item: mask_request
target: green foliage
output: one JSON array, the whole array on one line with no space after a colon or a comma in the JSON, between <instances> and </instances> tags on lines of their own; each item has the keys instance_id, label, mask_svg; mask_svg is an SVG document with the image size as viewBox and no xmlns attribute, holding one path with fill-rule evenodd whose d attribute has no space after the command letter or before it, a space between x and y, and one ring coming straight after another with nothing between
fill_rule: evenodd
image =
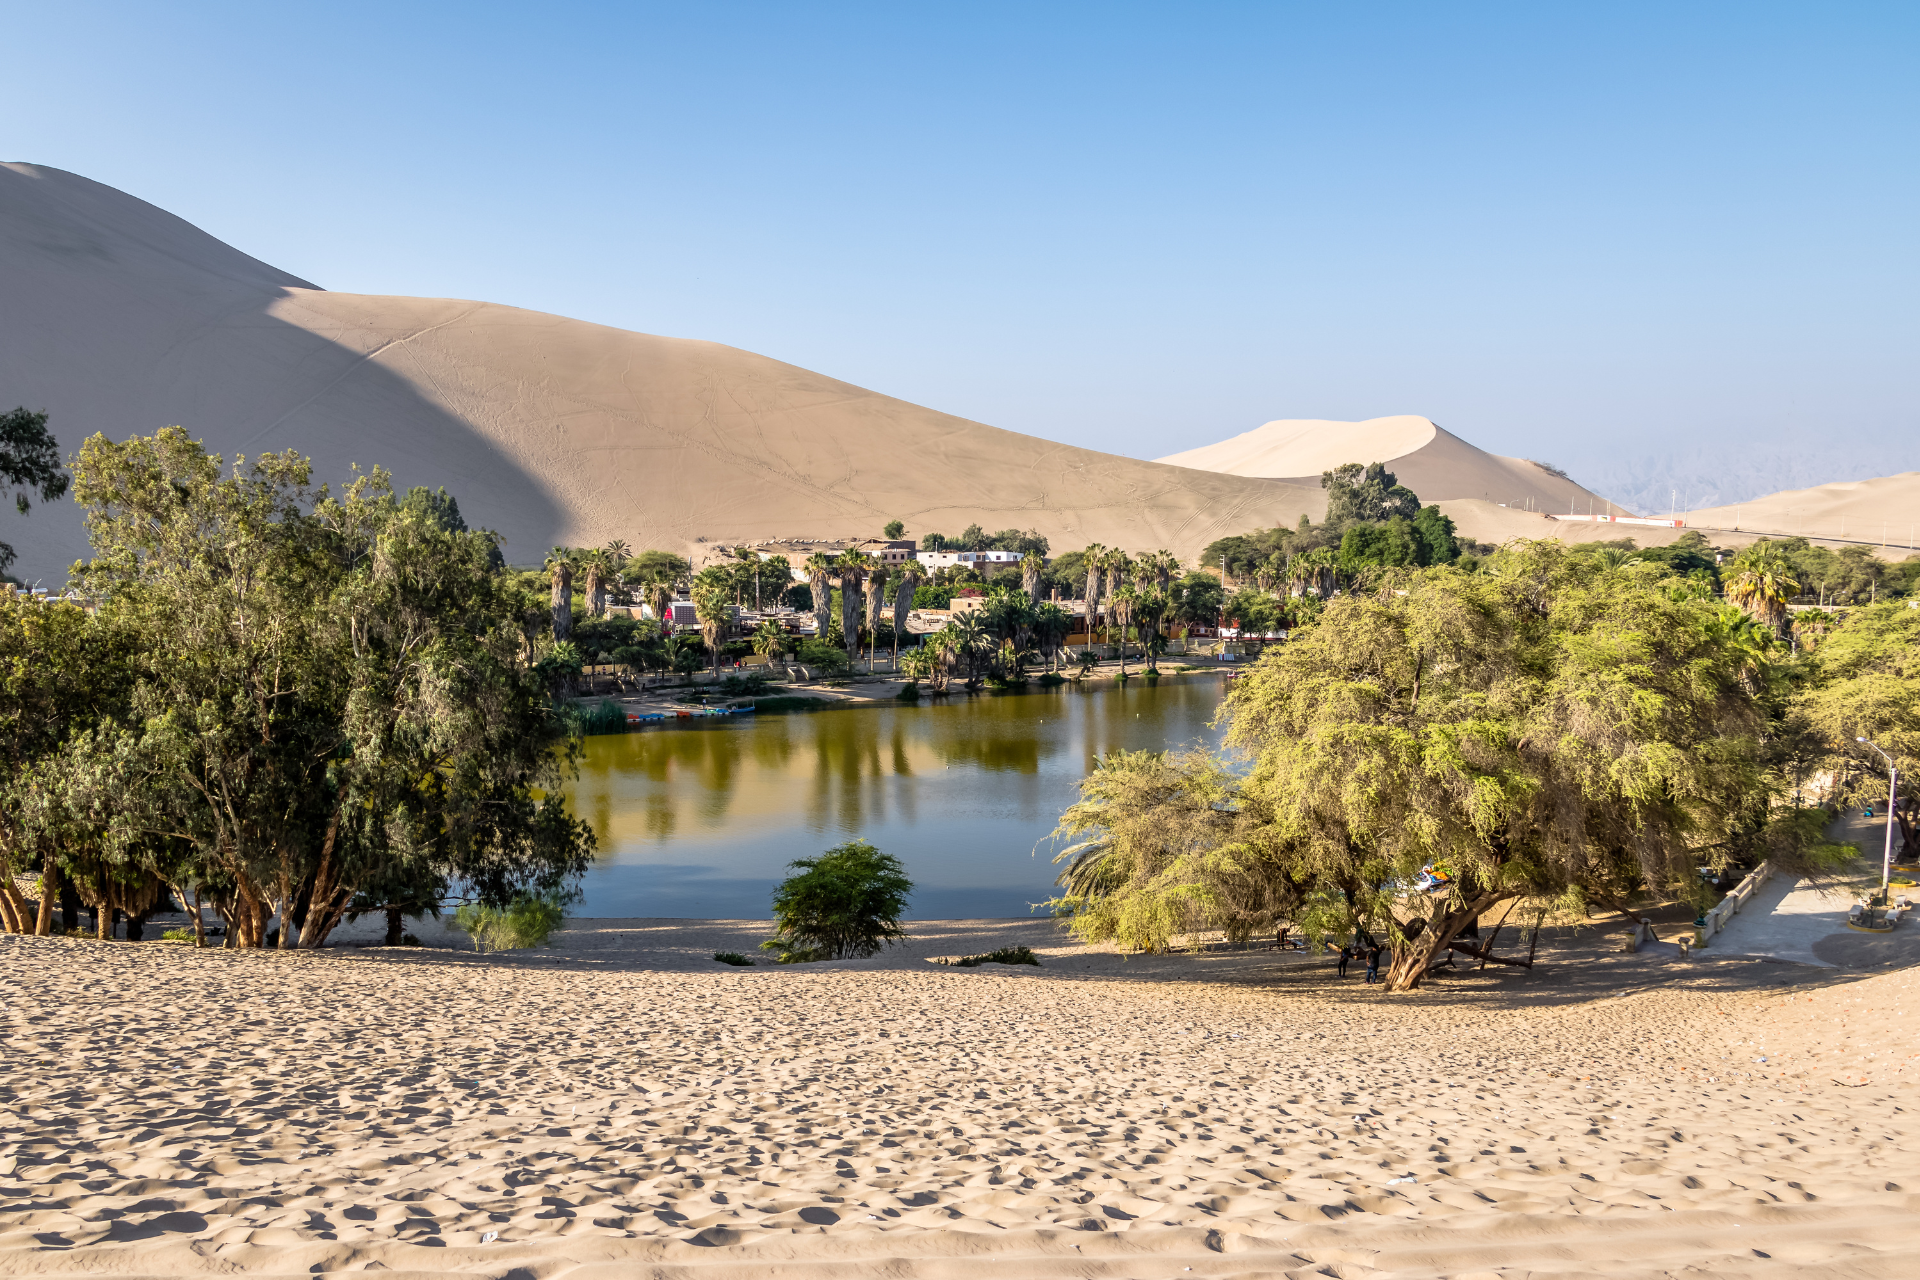
<instances>
[{"instance_id":1,"label":"green foliage","mask_svg":"<svg viewBox=\"0 0 1920 1280\"><path fill-rule=\"evenodd\" d=\"M491 952L549 946L551 936L563 926L566 913L564 898L557 894L519 894L502 908L476 902L463 904L454 912L453 927L471 938L476 951Z\"/></svg>"},{"instance_id":2,"label":"green foliage","mask_svg":"<svg viewBox=\"0 0 1920 1280\"><path fill-rule=\"evenodd\" d=\"M165 883L199 885L227 919L232 944L261 946L272 913L303 919L298 945L317 946L368 886L406 881L436 894L460 880L485 903L564 886L584 870L593 835L568 813L560 793L577 751L536 661L550 650L546 601L494 567L492 534L451 529L443 503L398 501L378 469L334 495L311 489L308 461L294 454L266 455L231 471L176 427L118 444L94 435L76 456L73 479L95 553L75 576L102 605L84 622L53 606L31 619L0 607L0 646L29 650L52 628L71 627L51 668L72 686L52 701L36 676L0 690L0 723L14 723L27 752L0 788L0 859L51 850L41 869L67 875L101 901L137 910Z\"/></svg>"},{"instance_id":3,"label":"green foliage","mask_svg":"<svg viewBox=\"0 0 1920 1280\"><path fill-rule=\"evenodd\" d=\"M1246 534L1226 536L1211 543L1201 552L1200 563L1208 573L1219 573L1224 562L1226 573L1233 578L1248 578L1276 557L1284 557L1293 538L1292 531L1277 527L1270 529L1256 529Z\"/></svg>"},{"instance_id":4,"label":"green foliage","mask_svg":"<svg viewBox=\"0 0 1920 1280\"><path fill-rule=\"evenodd\" d=\"M1249 634L1265 634L1279 629L1282 619L1280 607L1270 594L1251 588L1242 588L1225 601L1224 610L1228 623Z\"/></svg>"},{"instance_id":5,"label":"green foliage","mask_svg":"<svg viewBox=\"0 0 1920 1280\"><path fill-rule=\"evenodd\" d=\"M1220 618L1226 597L1220 579L1210 572L1195 572L1185 575L1176 585L1176 602L1174 616L1178 621L1194 625L1215 626Z\"/></svg>"},{"instance_id":6,"label":"green foliage","mask_svg":"<svg viewBox=\"0 0 1920 1280\"><path fill-rule=\"evenodd\" d=\"M0 416L0 497L11 492L18 514L26 515L30 509L29 493L37 492L44 501L52 501L66 492L70 480L62 467L57 443L47 428L48 414L19 407ZM0 541L0 570L9 566L16 560L16 553L10 545Z\"/></svg>"},{"instance_id":7,"label":"green foliage","mask_svg":"<svg viewBox=\"0 0 1920 1280\"><path fill-rule=\"evenodd\" d=\"M1413 519L1413 535L1419 547L1415 562L1423 566L1450 564L1458 559L1461 549L1453 521L1436 506L1430 505L1420 509Z\"/></svg>"},{"instance_id":8,"label":"green foliage","mask_svg":"<svg viewBox=\"0 0 1920 1280\"><path fill-rule=\"evenodd\" d=\"M988 953L949 960L942 958L936 962L947 966L973 968L984 964L1027 965L1039 967L1040 961L1027 945L1000 948Z\"/></svg>"},{"instance_id":9,"label":"green foliage","mask_svg":"<svg viewBox=\"0 0 1920 1280\"><path fill-rule=\"evenodd\" d=\"M798 860L789 865L797 871L774 891L773 912L779 935L761 944L782 963L870 956L906 934L899 924L913 886L899 861L864 841L857 840L828 850L817 858Z\"/></svg>"},{"instance_id":10,"label":"green foliage","mask_svg":"<svg viewBox=\"0 0 1920 1280\"><path fill-rule=\"evenodd\" d=\"M756 962L752 959L738 953L730 952L717 952L713 954L713 960L735 967L754 967Z\"/></svg>"},{"instance_id":11,"label":"green foliage","mask_svg":"<svg viewBox=\"0 0 1920 1280\"><path fill-rule=\"evenodd\" d=\"M883 537L889 540L896 540L901 539L905 531L904 523L897 519L887 522L883 529Z\"/></svg>"},{"instance_id":12,"label":"green foliage","mask_svg":"<svg viewBox=\"0 0 1920 1280\"><path fill-rule=\"evenodd\" d=\"M799 695L780 695L756 698L754 704L757 713L807 711L832 706L833 702L829 699Z\"/></svg>"},{"instance_id":13,"label":"green foliage","mask_svg":"<svg viewBox=\"0 0 1920 1280\"><path fill-rule=\"evenodd\" d=\"M830 642L811 637L801 639L796 658L797 662L812 671L819 671L830 675L844 672L850 668L851 661L844 649Z\"/></svg>"},{"instance_id":14,"label":"green foliage","mask_svg":"<svg viewBox=\"0 0 1920 1280\"><path fill-rule=\"evenodd\" d=\"M194 930L187 928L175 928L163 931L162 940L166 942L193 944L197 941Z\"/></svg>"},{"instance_id":15,"label":"green foliage","mask_svg":"<svg viewBox=\"0 0 1920 1280\"><path fill-rule=\"evenodd\" d=\"M950 540L944 535L936 532L930 532L923 535L920 542L920 550L938 552L946 549Z\"/></svg>"},{"instance_id":16,"label":"green foliage","mask_svg":"<svg viewBox=\"0 0 1920 1280\"><path fill-rule=\"evenodd\" d=\"M1411 521L1420 510L1419 500L1412 491L1398 484L1396 477L1378 462L1363 466L1357 463L1344 464L1322 474L1321 485L1329 493L1325 524L1338 528L1353 521L1382 522L1397 517Z\"/></svg>"},{"instance_id":17,"label":"green foliage","mask_svg":"<svg viewBox=\"0 0 1920 1280\"><path fill-rule=\"evenodd\" d=\"M629 727L625 709L618 702L600 701L587 710L582 711L575 706L569 705L568 713L573 722L575 732L583 736L591 736L626 732Z\"/></svg>"},{"instance_id":18,"label":"green foliage","mask_svg":"<svg viewBox=\"0 0 1920 1280\"><path fill-rule=\"evenodd\" d=\"M931 609L936 610L949 608L954 594L955 588L950 585L924 584L915 588L912 607L916 609Z\"/></svg>"},{"instance_id":19,"label":"green foliage","mask_svg":"<svg viewBox=\"0 0 1920 1280\"><path fill-rule=\"evenodd\" d=\"M1724 864L1765 832L1778 780L1769 773L1770 671L1784 650L1754 647L1717 601L1672 597L1657 578L1614 570L1552 544L1516 543L1496 554L1490 572L1469 574L1452 567L1405 571L1389 592L1346 594L1326 606L1324 620L1252 665L1227 697L1227 743L1252 761L1242 772L1209 755L1118 754L1101 760L1058 828L1070 841L1058 904L1082 935L1155 950L1200 927L1244 933L1285 919L1317 928L1358 922L1397 943L1393 985L1413 987L1449 938L1491 906L1517 897L1544 903L1644 884L1682 895L1695 892L1698 863ZM1455 893L1441 902L1398 890L1435 862L1454 873Z\"/></svg>"}]
</instances>

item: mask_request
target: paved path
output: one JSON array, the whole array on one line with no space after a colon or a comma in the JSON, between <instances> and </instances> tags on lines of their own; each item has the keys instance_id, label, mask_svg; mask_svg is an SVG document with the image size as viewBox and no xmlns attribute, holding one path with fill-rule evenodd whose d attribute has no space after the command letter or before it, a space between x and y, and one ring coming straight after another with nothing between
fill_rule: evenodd
<instances>
[{"instance_id":1,"label":"paved path","mask_svg":"<svg viewBox=\"0 0 1920 1280\"><path fill-rule=\"evenodd\" d=\"M1766 885L1709 945L1709 951L1725 955L1756 955L1813 966L1840 969L1869 969L1920 964L1920 918L1904 922L1890 935L1875 935L1847 928L1848 908L1878 889L1885 818L1863 819L1857 811L1834 825L1832 837L1868 850L1843 876L1839 883L1823 889L1798 878L1777 877ZM1920 898L1920 891L1907 890L1909 897Z\"/></svg>"}]
</instances>

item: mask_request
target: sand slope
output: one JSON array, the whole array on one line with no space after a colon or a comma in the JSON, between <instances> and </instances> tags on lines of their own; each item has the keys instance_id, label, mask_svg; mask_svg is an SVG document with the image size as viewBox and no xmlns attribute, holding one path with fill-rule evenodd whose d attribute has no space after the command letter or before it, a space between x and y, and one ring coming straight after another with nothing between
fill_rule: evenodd
<instances>
[{"instance_id":1,"label":"sand slope","mask_svg":"<svg viewBox=\"0 0 1920 1280\"><path fill-rule=\"evenodd\" d=\"M99 429L117 437L178 422L224 454L295 448L314 457L320 478L338 479L352 463L386 465L403 484L447 485L471 522L502 531L511 561L535 561L553 543L596 544L609 538L684 551L696 539L871 535L896 516L914 532L1037 527L1064 550L1092 541L1190 554L1217 536L1324 510L1319 487L1196 472L1049 443L933 411L722 344L639 334L487 303L329 293L253 259L139 199L55 168L0 165L0 402L48 409L63 446ZM85 549L77 511L65 504L0 524L0 535L21 550L21 574L54 580Z\"/></svg>"},{"instance_id":2,"label":"sand slope","mask_svg":"<svg viewBox=\"0 0 1920 1280\"><path fill-rule=\"evenodd\" d=\"M1860 481L1830 483L1807 489L1784 491L1739 504L1687 512L1684 517L1691 526L1805 537L1839 543L1850 542L1886 546L1892 558L1901 558L1920 543L1920 470Z\"/></svg>"},{"instance_id":3,"label":"sand slope","mask_svg":"<svg viewBox=\"0 0 1920 1280\"><path fill-rule=\"evenodd\" d=\"M1388 998L1317 963L1261 952L1131 959L1065 945L1045 922L922 922L909 948L861 963L733 970L705 957L764 937L765 922L578 921L553 952L485 959L433 950L242 954L61 939L0 938L0 1270L10 1275L305 1275L371 1271L511 1277L1357 1277L1909 1275L1920 1163L1899 1094L1914 1058L1910 975L1874 979L1729 958L1607 955L1593 932L1544 948L1537 972L1461 970L1420 997ZM924 959L1019 939L1038 944L1045 968L943 969ZM1843 1063L1806 1054L1835 1040L1859 1042Z\"/></svg>"},{"instance_id":4,"label":"sand slope","mask_svg":"<svg viewBox=\"0 0 1920 1280\"><path fill-rule=\"evenodd\" d=\"M1303 419L1279 419L1227 440L1160 458L1166 464L1244 476L1290 478L1317 485L1320 473L1347 462L1386 462L1401 481L1427 501L1474 500L1543 512L1626 514L1623 509L1572 481L1554 475L1526 460L1489 454L1419 416L1399 415L1355 422Z\"/></svg>"}]
</instances>

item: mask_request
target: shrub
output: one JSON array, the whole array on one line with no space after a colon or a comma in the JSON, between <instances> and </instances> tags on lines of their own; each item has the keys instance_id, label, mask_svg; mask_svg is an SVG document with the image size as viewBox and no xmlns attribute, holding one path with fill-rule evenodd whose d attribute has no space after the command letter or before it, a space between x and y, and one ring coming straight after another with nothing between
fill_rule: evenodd
<instances>
[{"instance_id":1,"label":"shrub","mask_svg":"<svg viewBox=\"0 0 1920 1280\"><path fill-rule=\"evenodd\" d=\"M754 699L754 705L757 712L775 712L812 710L831 705L831 700L822 698L799 695L776 695Z\"/></svg>"},{"instance_id":2,"label":"shrub","mask_svg":"<svg viewBox=\"0 0 1920 1280\"><path fill-rule=\"evenodd\" d=\"M167 929L162 936L162 941L192 944L196 941L194 930L185 928Z\"/></svg>"},{"instance_id":3,"label":"shrub","mask_svg":"<svg viewBox=\"0 0 1920 1280\"><path fill-rule=\"evenodd\" d=\"M797 661L812 671L830 674L841 672L849 668L851 662L844 649L815 638L802 639L798 649Z\"/></svg>"},{"instance_id":4,"label":"shrub","mask_svg":"<svg viewBox=\"0 0 1920 1280\"><path fill-rule=\"evenodd\" d=\"M589 710L582 711L575 705L569 705L567 714L576 732L584 736L625 732L629 729L625 708L617 702L601 701Z\"/></svg>"},{"instance_id":5,"label":"shrub","mask_svg":"<svg viewBox=\"0 0 1920 1280\"><path fill-rule=\"evenodd\" d=\"M550 936L563 925L566 913L558 895L521 894L503 909L478 903L462 904L455 913L452 927L471 936L476 951L483 952L530 948L550 945Z\"/></svg>"},{"instance_id":6,"label":"shrub","mask_svg":"<svg viewBox=\"0 0 1920 1280\"><path fill-rule=\"evenodd\" d=\"M761 944L780 963L866 957L905 935L899 921L913 887L898 860L859 840L828 850L816 859L801 859L789 864L798 872L776 888L772 907L780 935Z\"/></svg>"},{"instance_id":7,"label":"shrub","mask_svg":"<svg viewBox=\"0 0 1920 1280\"><path fill-rule=\"evenodd\" d=\"M999 949L980 955L959 958L953 960L941 959L936 962L954 967L977 967L983 964L1023 964L1038 967L1040 962L1028 946L1021 945Z\"/></svg>"},{"instance_id":8,"label":"shrub","mask_svg":"<svg viewBox=\"0 0 1920 1280\"><path fill-rule=\"evenodd\" d=\"M724 964L737 967L752 967L756 964L754 960L738 953L730 952L717 952L713 954L713 959Z\"/></svg>"}]
</instances>

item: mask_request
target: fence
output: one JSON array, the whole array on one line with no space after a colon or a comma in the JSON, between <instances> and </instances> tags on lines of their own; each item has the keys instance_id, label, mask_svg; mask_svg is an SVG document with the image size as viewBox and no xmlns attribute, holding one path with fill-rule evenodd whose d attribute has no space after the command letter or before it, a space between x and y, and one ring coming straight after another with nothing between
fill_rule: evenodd
<instances>
[{"instance_id":1,"label":"fence","mask_svg":"<svg viewBox=\"0 0 1920 1280\"><path fill-rule=\"evenodd\" d=\"M1733 915L1737 914L1773 874L1770 862L1764 861L1751 872L1718 904L1704 913L1704 924L1698 926L1699 944L1704 947L1715 934L1724 930Z\"/></svg>"}]
</instances>

